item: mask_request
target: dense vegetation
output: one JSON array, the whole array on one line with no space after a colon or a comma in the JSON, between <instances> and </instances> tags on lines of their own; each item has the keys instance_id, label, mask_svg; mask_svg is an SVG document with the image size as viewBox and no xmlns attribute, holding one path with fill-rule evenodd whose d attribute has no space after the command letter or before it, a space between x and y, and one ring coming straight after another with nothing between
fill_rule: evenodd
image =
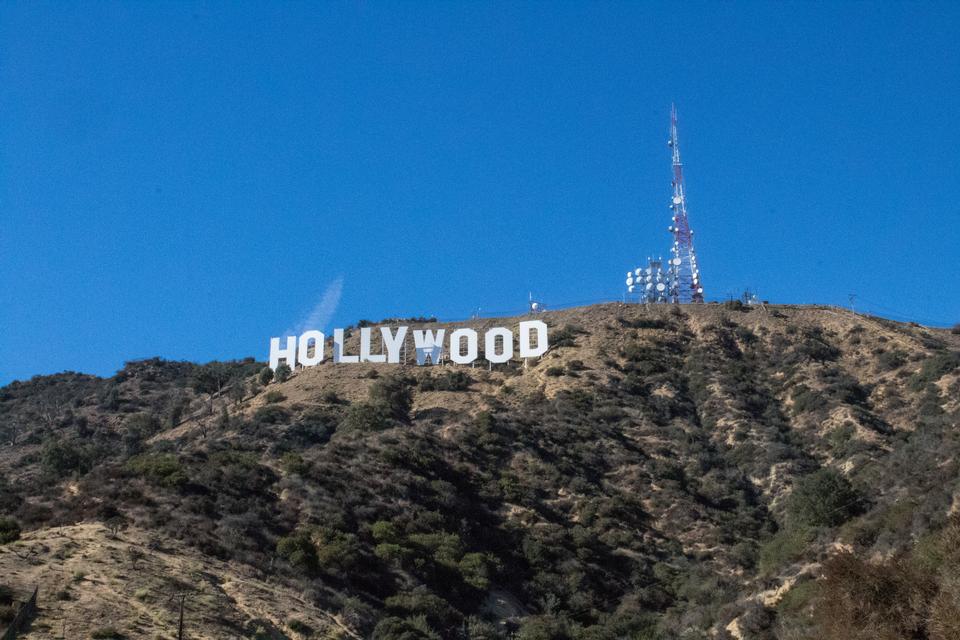
<instances>
[{"instance_id":1,"label":"dense vegetation","mask_svg":"<svg viewBox=\"0 0 960 640\"><path fill-rule=\"evenodd\" d=\"M11 384L0 391L0 438L9 445L0 462L0 544L11 544L24 531L84 520L147 530L158 541L180 538L210 557L236 561L300 586L313 603L339 615L357 636L379 640L449 639L588 640L708 638L907 638L943 640L960 637L960 522L951 518L958 493L958 342L952 334L881 321L783 309L621 309L611 306L550 317L552 348L542 362L483 368L373 366L347 382L344 366L269 375L253 360L197 365L155 359L130 363L111 379L68 373ZM291 619L288 637L346 638L343 629L315 629Z\"/></svg>"}]
</instances>

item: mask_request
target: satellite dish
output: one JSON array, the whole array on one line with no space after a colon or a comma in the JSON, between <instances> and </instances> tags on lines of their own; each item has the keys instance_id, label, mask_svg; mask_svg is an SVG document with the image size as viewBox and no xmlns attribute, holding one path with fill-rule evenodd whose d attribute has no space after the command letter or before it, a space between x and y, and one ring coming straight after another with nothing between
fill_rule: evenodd
<instances>
[{"instance_id":1,"label":"satellite dish","mask_svg":"<svg viewBox=\"0 0 960 640\"><path fill-rule=\"evenodd\" d=\"M704 293L703 292L703 288L701 288L703 287L699 288L698 287L697 292L700 294Z\"/></svg>"},{"instance_id":2,"label":"satellite dish","mask_svg":"<svg viewBox=\"0 0 960 640\"><path fill-rule=\"evenodd\" d=\"M678 266L681 264L682 260L679 258L674 258L672 261L674 265Z\"/></svg>"},{"instance_id":3,"label":"satellite dish","mask_svg":"<svg viewBox=\"0 0 960 640\"><path fill-rule=\"evenodd\" d=\"M626 279L626 283L628 286L633 285L634 281L635 280L631 277L629 277Z\"/></svg>"},{"instance_id":4,"label":"satellite dish","mask_svg":"<svg viewBox=\"0 0 960 640\"><path fill-rule=\"evenodd\" d=\"M658 283L656 287L658 292L663 292L665 289L666 288L664 283Z\"/></svg>"},{"instance_id":5,"label":"satellite dish","mask_svg":"<svg viewBox=\"0 0 960 640\"><path fill-rule=\"evenodd\" d=\"M648 267L647 269L646 267L645 273L649 275L650 274L652 273L652 269Z\"/></svg>"},{"instance_id":6,"label":"satellite dish","mask_svg":"<svg viewBox=\"0 0 960 640\"><path fill-rule=\"evenodd\" d=\"M679 196L675 196L672 201L675 204L679 204L681 203L681 199Z\"/></svg>"},{"instance_id":7,"label":"satellite dish","mask_svg":"<svg viewBox=\"0 0 960 640\"><path fill-rule=\"evenodd\" d=\"M640 268L637 268L635 271L635 275L640 276L642 272Z\"/></svg>"},{"instance_id":8,"label":"satellite dish","mask_svg":"<svg viewBox=\"0 0 960 640\"><path fill-rule=\"evenodd\" d=\"M632 285L628 287L628 291L629 293L633 293L634 291L634 285L633 287Z\"/></svg>"},{"instance_id":9,"label":"satellite dish","mask_svg":"<svg viewBox=\"0 0 960 640\"><path fill-rule=\"evenodd\" d=\"M645 288L648 290L652 289L653 288L653 284L651 283L647 283Z\"/></svg>"}]
</instances>

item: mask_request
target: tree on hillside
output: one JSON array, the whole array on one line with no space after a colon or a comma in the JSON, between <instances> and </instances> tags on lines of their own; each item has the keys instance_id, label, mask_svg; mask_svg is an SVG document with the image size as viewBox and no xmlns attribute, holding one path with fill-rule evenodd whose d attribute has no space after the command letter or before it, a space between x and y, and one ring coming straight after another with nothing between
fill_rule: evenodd
<instances>
[{"instance_id":1,"label":"tree on hillside","mask_svg":"<svg viewBox=\"0 0 960 640\"><path fill-rule=\"evenodd\" d=\"M291 376L292 372L291 368L285 363L278 365L274 374L274 378L278 383L282 383L286 381Z\"/></svg>"},{"instance_id":2,"label":"tree on hillside","mask_svg":"<svg viewBox=\"0 0 960 640\"><path fill-rule=\"evenodd\" d=\"M0 518L0 544L4 544L15 541L19 539L21 530L18 522L11 518L3 517L5 518Z\"/></svg>"},{"instance_id":3,"label":"tree on hillside","mask_svg":"<svg viewBox=\"0 0 960 640\"><path fill-rule=\"evenodd\" d=\"M269 367L264 367L260 372L258 376L258 380L260 384L264 386L268 384L273 380L274 376L273 370Z\"/></svg>"},{"instance_id":4,"label":"tree on hillside","mask_svg":"<svg viewBox=\"0 0 960 640\"><path fill-rule=\"evenodd\" d=\"M381 404L388 408L390 414L394 419L405 423L410 421L409 413L412 407L413 397L410 379L400 376L392 376L386 378L378 379L370 388L368 394L371 402L375 404Z\"/></svg>"},{"instance_id":5,"label":"tree on hillside","mask_svg":"<svg viewBox=\"0 0 960 640\"><path fill-rule=\"evenodd\" d=\"M221 393L231 374L224 363L218 362L211 362L197 368L193 375L192 385L195 391L212 395Z\"/></svg>"},{"instance_id":6,"label":"tree on hillside","mask_svg":"<svg viewBox=\"0 0 960 640\"><path fill-rule=\"evenodd\" d=\"M812 526L835 526L841 524L860 511L863 505L863 499L861 495L842 474L832 469L823 468L804 477L798 482L788 501L788 516L797 523Z\"/></svg>"}]
</instances>

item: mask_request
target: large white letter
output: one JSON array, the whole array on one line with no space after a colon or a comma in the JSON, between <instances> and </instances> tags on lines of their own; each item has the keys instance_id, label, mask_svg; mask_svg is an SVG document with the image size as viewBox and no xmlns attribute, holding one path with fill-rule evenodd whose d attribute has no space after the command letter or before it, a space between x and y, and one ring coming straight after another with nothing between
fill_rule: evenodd
<instances>
[{"instance_id":1,"label":"large white letter","mask_svg":"<svg viewBox=\"0 0 960 640\"><path fill-rule=\"evenodd\" d=\"M467 328L462 328L452 332L450 336L450 357L452 361L458 364L468 364L472 362L477 358L478 346L478 337L475 330ZM462 338L467 338L467 351L465 355L461 350Z\"/></svg>"},{"instance_id":2,"label":"large white letter","mask_svg":"<svg viewBox=\"0 0 960 640\"><path fill-rule=\"evenodd\" d=\"M389 327L381 327L381 333L383 342L387 352L387 363L396 364L400 362L400 353L408 328L407 326L402 326L397 329L396 336L392 335Z\"/></svg>"},{"instance_id":3,"label":"large white letter","mask_svg":"<svg viewBox=\"0 0 960 640\"><path fill-rule=\"evenodd\" d=\"M318 364L323 361L325 348L325 337L322 332L315 330L310 330L303 333L299 338L298 355L299 363L305 367L310 367ZM308 352L311 340L313 343L313 355L309 357Z\"/></svg>"},{"instance_id":4,"label":"large white letter","mask_svg":"<svg viewBox=\"0 0 960 640\"><path fill-rule=\"evenodd\" d=\"M296 350L297 338L294 336L289 336L286 340L287 345L285 350L280 348L280 337L271 337L270 345L269 367L275 371L278 366L281 358L286 360L286 364L292 369L296 364Z\"/></svg>"},{"instance_id":5,"label":"large white letter","mask_svg":"<svg viewBox=\"0 0 960 640\"><path fill-rule=\"evenodd\" d=\"M334 329L333 358L335 363L359 363L359 357L355 355L351 356L344 355L343 351L344 347L344 329Z\"/></svg>"},{"instance_id":6,"label":"large white letter","mask_svg":"<svg viewBox=\"0 0 960 640\"><path fill-rule=\"evenodd\" d=\"M386 355L382 354L371 354L371 328L367 327L360 328L360 362L367 362L382 363L386 361Z\"/></svg>"},{"instance_id":7,"label":"large white letter","mask_svg":"<svg viewBox=\"0 0 960 640\"><path fill-rule=\"evenodd\" d=\"M548 348L548 329L546 323L540 320L533 320L519 322L519 354L521 358L529 358L538 357L544 354ZM531 347L530 335L531 329L537 332L536 347Z\"/></svg>"},{"instance_id":8,"label":"large white letter","mask_svg":"<svg viewBox=\"0 0 960 640\"><path fill-rule=\"evenodd\" d=\"M485 335L485 358L492 363L503 363L509 361L513 355L513 334L510 330L500 327L489 329ZM499 355L496 351L496 336L501 336L503 340L503 350Z\"/></svg>"},{"instance_id":9,"label":"large white letter","mask_svg":"<svg viewBox=\"0 0 960 640\"><path fill-rule=\"evenodd\" d=\"M427 330L414 330L414 334L417 363L419 365L425 364L426 359L429 355L432 364L437 364L442 356L442 346L445 330L441 329L435 332Z\"/></svg>"}]
</instances>

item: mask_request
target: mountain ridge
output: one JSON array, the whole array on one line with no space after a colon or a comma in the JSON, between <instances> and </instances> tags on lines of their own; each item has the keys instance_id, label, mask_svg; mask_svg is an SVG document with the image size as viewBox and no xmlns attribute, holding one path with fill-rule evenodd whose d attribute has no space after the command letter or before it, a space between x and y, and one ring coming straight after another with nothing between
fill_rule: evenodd
<instances>
[{"instance_id":1,"label":"mountain ridge","mask_svg":"<svg viewBox=\"0 0 960 640\"><path fill-rule=\"evenodd\" d=\"M59 638L53 615L58 601L75 638L114 631L126 637L173 637L171 604L151 595L97 596L101 585L139 579L162 591L176 589L159 578L185 563L208 575L188 586L210 600L194 605L188 637L341 638L766 638L874 637L921 637L934 638L957 595L942 581L919 599L925 612L889 622L854 619L847 628L822 617L835 556L856 559L843 576L915 555L918 540L930 545L950 533L960 502L957 465L960 335L826 308L728 305L640 306L613 303L537 314L550 325L550 349L540 360L483 366L320 365L262 385L262 362L193 364L150 359L131 363L110 379L65 372L0 388L0 506L22 536L0 547L0 570L29 582L30 567L55 565L65 552L56 532L61 526L75 553L88 554L100 583L50 571L41 580L41 610L26 638ZM522 317L461 321L472 328L515 325ZM231 593L223 586L249 583L252 575L261 589ZM840 579L834 601L853 589ZM300 610L283 604L299 592ZM418 319L411 327L449 326Z\"/></svg>"}]
</instances>

